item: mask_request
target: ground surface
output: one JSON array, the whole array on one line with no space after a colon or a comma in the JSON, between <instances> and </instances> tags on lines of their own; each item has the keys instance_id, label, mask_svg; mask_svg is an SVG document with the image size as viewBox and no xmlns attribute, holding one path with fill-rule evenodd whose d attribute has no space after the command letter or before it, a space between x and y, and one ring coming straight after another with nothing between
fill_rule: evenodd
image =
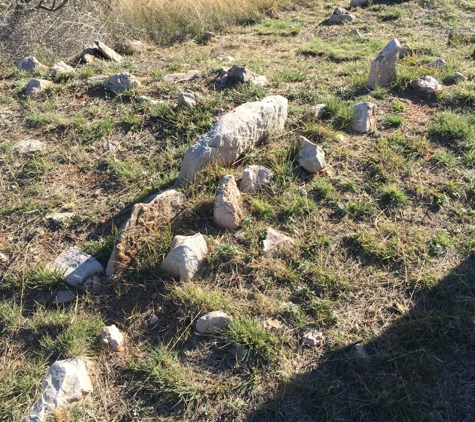
<instances>
[{"instance_id":1,"label":"ground surface","mask_svg":"<svg viewBox=\"0 0 475 422\"><path fill-rule=\"evenodd\" d=\"M0 264L0 420L20 421L34 401L47 368L56 359L86 355L94 365L94 393L79 405L54 416L57 421L247 420L290 421L474 421L475 271L475 197L474 40L469 37L448 42L449 30L469 26L475 16L475 1L438 1L378 2L352 11L357 19L353 24L328 26L321 23L339 3L309 2L276 13L255 26L231 28L205 45L193 41L167 48L152 47L120 65L103 62L79 66L75 75L32 100L21 93L29 77L4 66L0 83L0 250L9 260ZM150 194L174 186L185 149L224 113L245 102L280 93L290 99L289 118L284 133L274 133L230 168L210 168L195 185L182 188L188 200L185 214L167 229L146 240L126 274L104 282L100 292L78 292L77 301L62 308L38 305L38 293L64 286L45 266L70 245L76 245L106 264L119 228L130 215L131 207ZM222 231L212 220L214 191L221 176L231 173L238 178L246 164L264 164L275 172L273 182L263 193L245 196L247 216L237 232ZM177 283L159 269L174 235L199 232L205 235L211 251L201 274L191 282ZM398 63L398 80L394 86L369 92L365 87L372 58L394 37L410 47L410 53ZM271 80L269 89L242 86L222 91L213 90L213 81L226 56ZM329 167L314 176L299 169L293 144L301 134L323 147ZM220 309L234 316L233 331L211 338L193 336L193 323L205 312ZM364 136L349 132L348 105L369 100L378 106L378 129ZM92 76L109 74L128 70L143 82L140 90L120 96L109 95ZM269 225L295 238L297 245L279 256L265 259L261 252L263 236ZM104 324L116 324L127 336L126 352L114 355L98 347L97 336ZM419 96L407 86L412 77L433 75L445 85L438 96ZM176 108L176 93L185 87L200 94L200 106L192 111ZM164 74L197 68L201 75L192 82L178 85L162 83ZM49 147L31 156L18 155L15 144L26 139L40 139ZM325 344L315 348L301 347L303 333L312 327L324 332ZM59 225L45 219L47 213L73 211L76 217ZM134 103L137 92L161 101L156 107ZM321 102L327 105L323 121L315 122L312 108ZM452 85L446 75L460 70L469 80ZM427 64L440 56L447 61L446 69L427 68ZM120 142L120 150L111 155L102 146L108 140ZM350 30L359 29L363 38L349 38ZM148 325L154 314L159 322Z\"/></svg>"}]
</instances>

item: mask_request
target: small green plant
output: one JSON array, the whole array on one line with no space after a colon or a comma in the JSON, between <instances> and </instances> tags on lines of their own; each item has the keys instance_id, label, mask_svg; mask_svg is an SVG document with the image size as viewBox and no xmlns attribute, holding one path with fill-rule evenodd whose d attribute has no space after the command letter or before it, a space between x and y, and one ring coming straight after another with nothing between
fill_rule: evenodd
<instances>
[{"instance_id":1,"label":"small green plant","mask_svg":"<svg viewBox=\"0 0 475 422\"><path fill-rule=\"evenodd\" d=\"M312 187L316 195L317 199L323 199L327 201L331 201L335 199L337 195L337 191L330 181L322 178L318 178L312 185Z\"/></svg>"},{"instance_id":2,"label":"small green plant","mask_svg":"<svg viewBox=\"0 0 475 422\"><path fill-rule=\"evenodd\" d=\"M299 34L301 30L301 24L296 22L288 21L280 19L275 20L269 19L256 26L257 31L261 35L291 36Z\"/></svg>"},{"instance_id":3,"label":"small green plant","mask_svg":"<svg viewBox=\"0 0 475 422\"><path fill-rule=\"evenodd\" d=\"M396 185L385 185L380 188L379 193L381 200L386 203L390 206L395 207L399 207L407 202L409 198L408 197L401 188Z\"/></svg>"},{"instance_id":4,"label":"small green plant","mask_svg":"<svg viewBox=\"0 0 475 422\"><path fill-rule=\"evenodd\" d=\"M386 88L382 87L377 87L373 89L370 94L373 98L378 99L385 99L388 95L388 91Z\"/></svg>"},{"instance_id":5,"label":"small green plant","mask_svg":"<svg viewBox=\"0 0 475 422\"><path fill-rule=\"evenodd\" d=\"M435 122L428 127L428 134L431 140L442 142L454 142L458 145L464 142L471 141L474 139L475 135L472 119L468 116L456 114L449 111L447 111L440 114Z\"/></svg>"},{"instance_id":6,"label":"small green plant","mask_svg":"<svg viewBox=\"0 0 475 422\"><path fill-rule=\"evenodd\" d=\"M383 22L397 20L403 17L405 14L404 10L399 8L394 8L394 9L384 13L380 14L379 17Z\"/></svg>"},{"instance_id":7,"label":"small green plant","mask_svg":"<svg viewBox=\"0 0 475 422\"><path fill-rule=\"evenodd\" d=\"M395 101L393 105L393 111L399 113L404 112L406 110L406 106L401 102L399 101Z\"/></svg>"},{"instance_id":8,"label":"small green plant","mask_svg":"<svg viewBox=\"0 0 475 422\"><path fill-rule=\"evenodd\" d=\"M404 124L404 120L403 117L395 114L389 114L385 116L385 120L386 124L392 127L400 127Z\"/></svg>"},{"instance_id":9,"label":"small green plant","mask_svg":"<svg viewBox=\"0 0 475 422\"><path fill-rule=\"evenodd\" d=\"M446 230L439 230L432 236L428 242L429 252L432 256L436 256L441 254L447 250L450 247L454 245L453 241Z\"/></svg>"}]
</instances>

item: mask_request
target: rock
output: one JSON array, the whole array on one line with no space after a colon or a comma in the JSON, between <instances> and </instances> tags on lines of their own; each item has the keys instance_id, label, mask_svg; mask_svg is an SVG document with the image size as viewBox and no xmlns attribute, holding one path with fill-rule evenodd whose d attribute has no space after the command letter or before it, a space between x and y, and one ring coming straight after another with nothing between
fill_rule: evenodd
<instances>
[{"instance_id":1,"label":"rock","mask_svg":"<svg viewBox=\"0 0 475 422\"><path fill-rule=\"evenodd\" d=\"M196 325L196 331L201 334L218 334L227 328L228 323L232 319L227 314L221 311L213 311L204 315L197 320Z\"/></svg>"},{"instance_id":2,"label":"rock","mask_svg":"<svg viewBox=\"0 0 475 422\"><path fill-rule=\"evenodd\" d=\"M220 60L226 62L230 62L234 61L234 58L231 56L223 56L225 57L221 57Z\"/></svg>"},{"instance_id":3,"label":"rock","mask_svg":"<svg viewBox=\"0 0 475 422\"><path fill-rule=\"evenodd\" d=\"M396 81L397 73L396 68L397 62L401 48L401 46L397 39L393 39L388 43L375 60L371 64L370 75L368 81L368 86L371 88L383 87Z\"/></svg>"},{"instance_id":4,"label":"rock","mask_svg":"<svg viewBox=\"0 0 475 422\"><path fill-rule=\"evenodd\" d=\"M213 213L215 221L220 226L227 229L233 230L237 229L244 216L241 206L241 194L237 187L234 177L231 175L226 175L220 182L217 189L214 205L214 211Z\"/></svg>"},{"instance_id":5,"label":"rock","mask_svg":"<svg viewBox=\"0 0 475 422\"><path fill-rule=\"evenodd\" d=\"M427 66L431 68L435 67L440 68L440 69L445 67L446 66L446 62L444 59L440 58L439 58L434 61L428 64Z\"/></svg>"},{"instance_id":6,"label":"rock","mask_svg":"<svg viewBox=\"0 0 475 422\"><path fill-rule=\"evenodd\" d=\"M150 97L142 96L136 96L135 99L136 102L139 103L147 103L153 105L155 105L159 103L159 101L148 98Z\"/></svg>"},{"instance_id":7,"label":"rock","mask_svg":"<svg viewBox=\"0 0 475 422\"><path fill-rule=\"evenodd\" d=\"M40 141L32 139L28 139L30 140L25 140L20 142L17 146L18 152L21 154L31 154L38 151L42 150L46 148L46 144Z\"/></svg>"},{"instance_id":8,"label":"rock","mask_svg":"<svg viewBox=\"0 0 475 422\"><path fill-rule=\"evenodd\" d=\"M361 32L357 29L353 29L350 33L350 36L357 38L361 38L362 36Z\"/></svg>"},{"instance_id":9,"label":"rock","mask_svg":"<svg viewBox=\"0 0 475 422\"><path fill-rule=\"evenodd\" d=\"M72 302L75 301L75 295L70 292L71 291L65 290L60 290L56 295L53 302L57 305L67 304Z\"/></svg>"},{"instance_id":10,"label":"rock","mask_svg":"<svg viewBox=\"0 0 475 422\"><path fill-rule=\"evenodd\" d=\"M114 249L107 265L106 273L108 277L121 272L125 269L143 243L147 241L147 236L156 235L157 232L165 229L172 220L182 211L185 201L185 195L174 190L168 190L155 195L149 203L143 203L135 204L132 210L131 216L124 225L118 238L115 243Z\"/></svg>"},{"instance_id":11,"label":"rock","mask_svg":"<svg viewBox=\"0 0 475 422\"><path fill-rule=\"evenodd\" d=\"M108 80L104 82L104 87L107 89L116 93L122 93L128 90L137 88L141 85L139 81L133 76L127 72L122 72L122 73L111 76Z\"/></svg>"},{"instance_id":12,"label":"rock","mask_svg":"<svg viewBox=\"0 0 475 422\"><path fill-rule=\"evenodd\" d=\"M430 94L439 92L442 88L436 79L430 76L423 76L410 81L410 87L419 92L426 94Z\"/></svg>"},{"instance_id":13,"label":"rock","mask_svg":"<svg viewBox=\"0 0 475 422\"><path fill-rule=\"evenodd\" d=\"M475 28L473 27L469 27L465 28L457 28L449 32L449 42L454 43L471 43L475 42Z\"/></svg>"},{"instance_id":14,"label":"rock","mask_svg":"<svg viewBox=\"0 0 475 422\"><path fill-rule=\"evenodd\" d=\"M159 318L154 314L153 314L150 319L149 324L148 322L148 326L151 326L157 324L159 322Z\"/></svg>"},{"instance_id":15,"label":"rock","mask_svg":"<svg viewBox=\"0 0 475 422\"><path fill-rule=\"evenodd\" d=\"M105 327L100 334L100 343L105 347L109 349L114 352L122 352L126 349L124 343L125 341L123 333L113 324Z\"/></svg>"},{"instance_id":16,"label":"rock","mask_svg":"<svg viewBox=\"0 0 475 422\"><path fill-rule=\"evenodd\" d=\"M38 94L49 87L53 85L53 83L49 81L40 79L31 79L27 84L25 88L25 91L26 95L33 96Z\"/></svg>"},{"instance_id":17,"label":"rock","mask_svg":"<svg viewBox=\"0 0 475 422\"><path fill-rule=\"evenodd\" d=\"M326 165L324 152L321 147L311 142L303 136L300 136L299 139L300 150L298 162L307 172L315 173L323 169Z\"/></svg>"},{"instance_id":18,"label":"rock","mask_svg":"<svg viewBox=\"0 0 475 422\"><path fill-rule=\"evenodd\" d=\"M5 254L1 253L0 254L0 263L4 263L2 264L8 263L9 259Z\"/></svg>"},{"instance_id":19,"label":"rock","mask_svg":"<svg viewBox=\"0 0 475 422\"><path fill-rule=\"evenodd\" d=\"M176 83L182 82L186 82L190 81L194 79L198 76L198 70L191 70L185 73L178 73L167 75L163 78L163 82L169 83L178 82Z\"/></svg>"},{"instance_id":20,"label":"rock","mask_svg":"<svg viewBox=\"0 0 475 422\"><path fill-rule=\"evenodd\" d=\"M51 67L51 70L57 73L57 74L66 73L70 73L74 72L74 68L70 66L63 61L60 61Z\"/></svg>"},{"instance_id":21,"label":"rock","mask_svg":"<svg viewBox=\"0 0 475 422\"><path fill-rule=\"evenodd\" d=\"M463 73L458 72L454 72L450 74L445 78L444 82L446 81L450 83L452 83L467 80L467 77L462 74Z\"/></svg>"},{"instance_id":22,"label":"rock","mask_svg":"<svg viewBox=\"0 0 475 422\"><path fill-rule=\"evenodd\" d=\"M365 360L369 357L365 349L364 345L360 344L356 344L354 347L357 355L359 359Z\"/></svg>"},{"instance_id":23,"label":"rock","mask_svg":"<svg viewBox=\"0 0 475 422\"><path fill-rule=\"evenodd\" d=\"M178 106L180 107L184 107L189 109L193 109L196 105L197 103L197 99L195 94L189 90L184 90L178 93Z\"/></svg>"},{"instance_id":24,"label":"rock","mask_svg":"<svg viewBox=\"0 0 475 422\"><path fill-rule=\"evenodd\" d=\"M17 69L21 71L30 72L36 72L41 70L42 69L46 68L46 66L40 63L35 57L31 56L21 59L17 66Z\"/></svg>"},{"instance_id":25,"label":"rock","mask_svg":"<svg viewBox=\"0 0 475 422\"><path fill-rule=\"evenodd\" d=\"M217 37L215 33L208 31L204 33L202 39L205 41L210 41L212 39Z\"/></svg>"},{"instance_id":26,"label":"rock","mask_svg":"<svg viewBox=\"0 0 475 422\"><path fill-rule=\"evenodd\" d=\"M125 40L117 44L115 48L118 53L125 55L130 55L139 54L141 53L145 50L145 46L141 41L137 40Z\"/></svg>"},{"instance_id":27,"label":"rock","mask_svg":"<svg viewBox=\"0 0 475 422\"><path fill-rule=\"evenodd\" d=\"M96 84L104 84L106 80L107 82L108 76L104 75L94 75L96 76L89 77L86 79L86 83L95 85Z\"/></svg>"},{"instance_id":28,"label":"rock","mask_svg":"<svg viewBox=\"0 0 475 422\"><path fill-rule=\"evenodd\" d=\"M162 269L169 274L177 278L181 281L190 281L198 271L204 261L204 256L208 253L208 249L205 240L201 234L198 233L192 236L182 236L178 235L174 237L171 247L171 249L165 258L162 263Z\"/></svg>"},{"instance_id":29,"label":"rock","mask_svg":"<svg viewBox=\"0 0 475 422\"><path fill-rule=\"evenodd\" d=\"M51 220L56 224L61 224L75 216L75 213L72 213L65 212L61 213L55 213L47 214L45 218L47 219L45 220Z\"/></svg>"},{"instance_id":30,"label":"rock","mask_svg":"<svg viewBox=\"0 0 475 422\"><path fill-rule=\"evenodd\" d=\"M75 358L55 362L51 366L41 388L41 396L23 422L44 422L53 411L65 405L76 402L81 400L93 391L93 387L88 372L88 365L83 359Z\"/></svg>"},{"instance_id":31,"label":"rock","mask_svg":"<svg viewBox=\"0 0 475 422\"><path fill-rule=\"evenodd\" d=\"M178 179L182 183L186 181L191 182L199 171L209 164L216 163L223 165L229 165L236 161L243 152L264 138L268 131L283 131L287 116L288 100L281 96L270 96L258 102L245 103L221 117L208 133L198 138L185 154Z\"/></svg>"},{"instance_id":32,"label":"rock","mask_svg":"<svg viewBox=\"0 0 475 422\"><path fill-rule=\"evenodd\" d=\"M100 290L101 288L101 281L99 277L98 276L94 276L92 280L92 290L96 292Z\"/></svg>"},{"instance_id":33,"label":"rock","mask_svg":"<svg viewBox=\"0 0 475 422\"><path fill-rule=\"evenodd\" d=\"M355 115L354 119L351 124L351 128L357 133L365 133L375 128L376 122L376 107L374 104L367 102L354 105L353 108Z\"/></svg>"},{"instance_id":34,"label":"rock","mask_svg":"<svg viewBox=\"0 0 475 422\"><path fill-rule=\"evenodd\" d=\"M345 21L349 21L350 22L355 20L356 18L343 8L337 7L334 11L332 15L327 19L327 23L329 24L333 24L338 23Z\"/></svg>"},{"instance_id":35,"label":"rock","mask_svg":"<svg viewBox=\"0 0 475 422\"><path fill-rule=\"evenodd\" d=\"M310 346L310 347L321 346L324 344L324 340L323 333L320 331L316 330L312 330L308 332L306 332L303 336L303 345Z\"/></svg>"},{"instance_id":36,"label":"rock","mask_svg":"<svg viewBox=\"0 0 475 422\"><path fill-rule=\"evenodd\" d=\"M116 52L105 44L100 41L95 41L95 44L99 52L107 59L113 61L117 63L121 63L122 61L122 57Z\"/></svg>"},{"instance_id":37,"label":"rock","mask_svg":"<svg viewBox=\"0 0 475 422\"><path fill-rule=\"evenodd\" d=\"M273 172L265 167L257 165L251 165L246 168L243 173L243 176L239 185L239 189L243 192L249 192L251 193L259 191L260 189L268 183L273 176Z\"/></svg>"},{"instance_id":38,"label":"rock","mask_svg":"<svg viewBox=\"0 0 475 422\"><path fill-rule=\"evenodd\" d=\"M283 248L290 246L294 243L293 239L285 235L270 227L267 230L266 237L263 243L263 256L269 257L281 250Z\"/></svg>"},{"instance_id":39,"label":"rock","mask_svg":"<svg viewBox=\"0 0 475 422\"><path fill-rule=\"evenodd\" d=\"M269 82L265 76L258 75L246 68L238 65L234 65L229 69L223 68L220 73L216 81L218 89L223 89L228 86L233 86L237 84L244 83L250 83L257 86L265 87L269 85Z\"/></svg>"},{"instance_id":40,"label":"rock","mask_svg":"<svg viewBox=\"0 0 475 422\"><path fill-rule=\"evenodd\" d=\"M81 62L86 63L84 64L89 64L95 61L97 58L96 56L89 54L83 54L81 57Z\"/></svg>"},{"instance_id":41,"label":"rock","mask_svg":"<svg viewBox=\"0 0 475 422\"><path fill-rule=\"evenodd\" d=\"M356 7L361 6L369 2L367 1L369 0L351 0L350 5L350 7Z\"/></svg>"},{"instance_id":42,"label":"rock","mask_svg":"<svg viewBox=\"0 0 475 422\"><path fill-rule=\"evenodd\" d=\"M315 120L320 120L322 117L325 111L326 105L324 104L319 104L315 106Z\"/></svg>"},{"instance_id":43,"label":"rock","mask_svg":"<svg viewBox=\"0 0 475 422\"><path fill-rule=\"evenodd\" d=\"M12 111L8 110L4 110L0 111L0 120L2 120L10 118L14 113Z\"/></svg>"},{"instance_id":44,"label":"rock","mask_svg":"<svg viewBox=\"0 0 475 422\"><path fill-rule=\"evenodd\" d=\"M55 259L51 265L53 269L63 272L64 270L64 279L67 284L72 287L75 287L82 284L90 277L101 273L105 270L100 263L92 256L85 254L75 247L71 247Z\"/></svg>"},{"instance_id":45,"label":"rock","mask_svg":"<svg viewBox=\"0 0 475 422\"><path fill-rule=\"evenodd\" d=\"M105 140L102 145L104 152L109 154L113 154L119 150L120 148L120 144L118 141L110 140Z\"/></svg>"}]
</instances>

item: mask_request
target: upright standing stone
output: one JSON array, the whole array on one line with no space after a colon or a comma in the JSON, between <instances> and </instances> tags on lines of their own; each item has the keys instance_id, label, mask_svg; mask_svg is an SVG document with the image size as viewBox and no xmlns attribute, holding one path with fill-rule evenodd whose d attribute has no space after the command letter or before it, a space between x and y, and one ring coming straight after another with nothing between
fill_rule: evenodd
<instances>
[{"instance_id":1,"label":"upright standing stone","mask_svg":"<svg viewBox=\"0 0 475 422\"><path fill-rule=\"evenodd\" d=\"M365 133L375 128L376 122L376 107L374 104L367 102L363 103L357 104L353 106L355 114L351 127L355 132L360 133Z\"/></svg>"},{"instance_id":2,"label":"upright standing stone","mask_svg":"<svg viewBox=\"0 0 475 422\"><path fill-rule=\"evenodd\" d=\"M397 39L392 39L386 46L372 63L368 82L368 86L371 88L383 87L396 81L397 73L396 67L399 56L399 53L401 49L401 45Z\"/></svg>"},{"instance_id":3,"label":"upright standing stone","mask_svg":"<svg viewBox=\"0 0 475 422\"><path fill-rule=\"evenodd\" d=\"M323 169L326 165L324 152L321 147L311 142L301 135L299 138L300 151L298 161L301 166L308 172L315 173Z\"/></svg>"},{"instance_id":4,"label":"upright standing stone","mask_svg":"<svg viewBox=\"0 0 475 422\"><path fill-rule=\"evenodd\" d=\"M244 216L241 207L241 194L237 187L234 177L231 175L226 175L221 181L218 186L214 206L214 218L218 225L224 228L233 230L237 229Z\"/></svg>"},{"instance_id":5,"label":"upright standing stone","mask_svg":"<svg viewBox=\"0 0 475 422\"><path fill-rule=\"evenodd\" d=\"M259 191L262 187L266 185L273 176L273 172L265 167L257 165L251 165L244 170L242 179L240 183L239 187L242 192L249 192L251 193Z\"/></svg>"}]
</instances>

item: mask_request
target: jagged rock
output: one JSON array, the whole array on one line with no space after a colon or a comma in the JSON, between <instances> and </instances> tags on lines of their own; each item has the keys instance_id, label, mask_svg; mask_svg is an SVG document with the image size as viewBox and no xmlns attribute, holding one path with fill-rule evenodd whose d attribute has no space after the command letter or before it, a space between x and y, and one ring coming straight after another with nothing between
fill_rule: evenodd
<instances>
[{"instance_id":1,"label":"jagged rock","mask_svg":"<svg viewBox=\"0 0 475 422\"><path fill-rule=\"evenodd\" d=\"M303 136L299 137L300 150L298 162L307 172L315 173L323 169L326 165L324 152L321 147L311 142Z\"/></svg>"},{"instance_id":2,"label":"jagged rock","mask_svg":"<svg viewBox=\"0 0 475 422\"><path fill-rule=\"evenodd\" d=\"M204 33L202 39L205 41L210 41L212 39L217 37L215 33L208 31Z\"/></svg>"},{"instance_id":3,"label":"jagged rock","mask_svg":"<svg viewBox=\"0 0 475 422\"><path fill-rule=\"evenodd\" d=\"M410 82L410 86L415 90L422 93L429 94L436 93L440 91L441 87L438 81L434 78L430 76L423 76L415 79Z\"/></svg>"},{"instance_id":4,"label":"jagged rock","mask_svg":"<svg viewBox=\"0 0 475 422\"><path fill-rule=\"evenodd\" d=\"M353 29L350 33L350 36L357 38L361 38L362 36L361 32L357 29Z\"/></svg>"},{"instance_id":5,"label":"jagged rock","mask_svg":"<svg viewBox=\"0 0 475 422\"><path fill-rule=\"evenodd\" d=\"M71 291L65 290L59 290L54 299L53 303L57 305L67 304L73 302L75 299L75 295L70 292Z\"/></svg>"},{"instance_id":6,"label":"jagged rock","mask_svg":"<svg viewBox=\"0 0 475 422\"><path fill-rule=\"evenodd\" d=\"M178 106L183 107L190 109L192 109L196 106L197 102L197 100L196 96L192 91L188 90L184 90L178 93Z\"/></svg>"},{"instance_id":7,"label":"jagged rock","mask_svg":"<svg viewBox=\"0 0 475 422\"><path fill-rule=\"evenodd\" d=\"M49 87L53 85L54 84L50 81L39 79L31 79L27 84L25 88L25 91L26 95L33 96L38 94Z\"/></svg>"},{"instance_id":8,"label":"jagged rock","mask_svg":"<svg viewBox=\"0 0 475 422\"><path fill-rule=\"evenodd\" d=\"M224 228L233 230L237 229L244 216L244 214L241 208L241 195L234 178L232 175L226 175L220 182L217 189L214 205L214 219L218 225Z\"/></svg>"},{"instance_id":9,"label":"jagged rock","mask_svg":"<svg viewBox=\"0 0 475 422\"><path fill-rule=\"evenodd\" d=\"M401 46L397 39L393 39L388 43L375 60L371 64L370 75L368 81L368 86L371 88L383 87L396 81L397 74L396 67L400 52Z\"/></svg>"},{"instance_id":10,"label":"jagged rock","mask_svg":"<svg viewBox=\"0 0 475 422\"><path fill-rule=\"evenodd\" d=\"M269 82L265 76L258 75L246 68L238 65L233 65L230 69L222 68L221 72L216 81L217 85L217 89L223 89L228 86L231 86L242 83L250 83L257 86L265 87L269 85Z\"/></svg>"},{"instance_id":11,"label":"jagged rock","mask_svg":"<svg viewBox=\"0 0 475 422\"><path fill-rule=\"evenodd\" d=\"M61 224L75 216L75 213L66 212L60 213L55 212L50 214L46 215L46 220L50 220L54 222L56 224Z\"/></svg>"},{"instance_id":12,"label":"jagged rock","mask_svg":"<svg viewBox=\"0 0 475 422\"><path fill-rule=\"evenodd\" d=\"M439 68L443 68L446 66L446 62L444 59L440 58L439 58L434 61L428 64L427 66L431 68L435 67Z\"/></svg>"},{"instance_id":13,"label":"jagged rock","mask_svg":"<svg viewBox=\"0 0 475 422\"><path fill-rule=\"evenodd\" d=\"M104 87L107 89L116 93L122 93L128 90L136 88L140 86L140 83L134 76L127 72L122 72L122 73L114 75L104 82Z\"/></svg>"},{"instance_id":14,"label":"jagged rock","mask_svg":"<svg viewBox=\"0 0 475 422\"><path fill-rule=\"evenodd\" d=\"M118 238L115 243L114 249L107 265L106 273L108 277L123 271L132 260L136 253L143 243L147 241L147 237L154 235L159 231L165 229L172 220L182 211L185 201L185 195L174 190L167 190L156 195L147 203L140 203L135 205L132 210L131 216L124 225Z\"/></svg>"},{"instance_id":15,"label":"jagged rock","mask_svg":"<svg viewBox=\"0 0 475 422\"><path fill-rule=\"evenodd\" d=\"M90 277L102 273L104 270L103 266L93 257L82 252L77 247L71 247L55 259L51 265L53 269L63 272L64 270L64 280L69 286L74 287L81 285Z\"/></svg>"},{"instance_id":16,"label":"jagged rock","mask_svg":"<svg viewBox=\"0 0 475 422\"><path fill-rule=\"evenodd\" d=\"M171 245L171 249L162 263L162 269L172 276L180 279L180 281L188 281L192 279L204 261L204 256L207 254L208 250L205 240L201 234L198 233L192 236L175 236Z\"/></svg>"},{"instance_id":17,"label":"jagged rock","mask_svg":"<svg viewBox=\"0 0 475 422\"><path fill-rule=\"evenodd\" d=\"M189 70L188 72L184 73L178 73L167 75L162 79L164 82L169 83L178 82L176 83L190 81L194 79L198 76L198 70Z\"/></svg>"},{"instance_id":18,"label":"jagged rock","mask_svg":"<svg viewBox=\"0 0 475 422\"><path fill-rule=\"evenodd\" d=\"M321 346L324 344L324 339L323 334L321 331L315 330L311 330L303 335L303 345L310 346L310 347Z\"/></svg>"},{"instance_id":19,"label":"jagged rock","mask_svg":"<svg viewBox=\"0 0 475 422\"><path fill-rule=\"evenodd\" d=\"M107 140L103 142L102 146L105 153L109 154L113 154L119 150L120 148L120 144L118 141L112 140Z\"/></svg>"},{"instance_id":20,"label":"jagged rock","mask_svg":"<svg viewBox=\"0 0 475 422\"><path fill-rule=\"evenodd\" d=\"M265 97L261 102L246 103L221 117L209 132L198 138L185 154L179 176L179 182L192 181L197 173L207 165L211 163L219 163L223 165L229 165L236 161L241 154L247 149L263 139L268 131L279 131L283 130L287 116L288 100L281 96Z\"/></svg>"},{"instance_id":21,"label":"jagged rock","mask_svg":"<svg viewBox=\"0 0 475 422\"><path fill-rule=\"evenodd\" d=\"M137 40L125 40L117 44L115 48L118 53L125 55L131 55L138 54L144 51L145 50L145 46L144 45L141 41Z\"/></svg>"},{"instance_id":22,"label":"jagged rock","mask_svg":"<svg viewBox=\"0 0 475 422\"><path fill-rule=\"evenodd\" d=\"M50 415L55 410L65 405L76 402L81 400L93 391L93 387L88 372L88 364L82 359L77 358L58 361L52 364L46 377L42 384L41 392L41 396L23 422L44 422Z\"/></svg>"},{"instance_id":23,"label":"jagged rock","mask_svg":"<svg viewBox=\"0 0 475 422\"><path fill-rule=\"evenodd\" d=\"M283 248L291 245L294 243L293 239L289 237L270 227L267 230L266 237L263 243L263 255L269 257Z\"/></svg>"},{"instance_id":24,"label":"jagged rock","mask_svg":"<svg viewBox=\"0 0 475 422\"><path fill-rule=\"evenodd\" d=\"M122 57L116 52L105 44L100 41L95 41L95 44L98 50L106 59L119 63L121 63L122 59Z\"/></svg>"},{"instance_id":25,"label":"jagged rock","mask_svg":"<svg viewBox=\"0 0 475 422\"><path fill-rule=\"evenodd\" d=\"M260 189L268 183L273 176L273 172L265 167L257 165L251 165L246 168L243 173L243 176L239 185L239 189L243 192L249 192L251 193L259 191Z\"/></svg>"},{"instance_id":26,"label":"jagged rock","mask_svg":"<svg viewBox=\"0 0 475 422\"><path fill-rule=\"evenodd\" d=\"M90 45L85 45L82 52L79 56L79 61L83 63L91 63L97 59L105 58L104 57L100 52L95 44L88 44Z\"/></svg>"},{"instance_id":27,"label":"jagged rock","mask_svg":"<svg viewBox=\"0 0 475 422\"><path fill-rule=\"evenodd\" d=\"M60 61L51 67L51 70L57 73L57 74L66 73L70 73L74 72L74 68L70 66L63 61Z\"/></svg>"},{"instance_id":28,"label":"jagged rock","mask_svg":"<svg viewBox=\"0 0 475 422\"><path fill-rule=\"evenodd\" d=\"M324 104L319 104L315 106L315 120L320 120L322 117L325 111L326 105Z\"/></svg>"},{"instance_id":29,"label":"jagged rock","mask_svg":"<svg viewBox=\"0 0 475 422\"><path fill-rule=\"evenodd\" d=\"M138 96L134 98L137 103L147 103L153 105L155 105L159 103L159 101L148 98L150 97L142 96Z\"/></svg>"},{"instance_id":30,"label":"jagged rock","mask_svg":"<svg viewBox=\"0 0 475 422\"><path fill-rule=\"evenodd\" d=\"M369 0L351 0L350 5L350 7L356 7L361 6L369 2L367 1Z\"/></svg>"},{"instance_id":31,"label":"jagged rock","mask_svg":"<svg viewBox=\"0 0 475 422\"><path fill-rule=\"evenodd\" d=\"M358 133L365 133L375 128L376 122L376 107L374 104L367 102L363 103L357 104L353 106L355 114L354 119L351 124L351 128Z\"/></svg>"},{"instance_id":32,"label":"jagged rock","mask_svg":"<svg viewBox=\"0 0 475 422\"><path fill-rule=\"evenodd\" d=\"M351 14L343 8L339 7L334 10L334 11L332 15L327 19L327 23L329 24L333 24L342 22L346 21L350 22L356 20L355 16Z\"/></svg>"},{"instance_id":33,"label":"jagged rock","mask_svg":"<svg viewBox=\"0 0 475 422\"><path fill-rule=\"evenodd\" d=\"M9 259L5 254L1 253L0 254L0 263L6 263L10 260Z\"/></svg>"},{"instance_id":34,"label":"jagged rock","mask_svg":"<svg viewBox=\"0 0 475 422\"><path fill-rule=\"evenodd\" d=\"M221 311L213 311L204 315L197 320L196 325L196 331L201 334L218 334L227 328L228 323L232 319L227 314Z\"/></svg>"},{"instance_id":35,"label":"jagged rock","mask_svg":"<svg viewBox=\"0 0 475 422\"><path fill-rule=\"evenodd\" d=\"M35 57L31 56L21 59L17 66L17 69L21 71L30 72L34 72L39 71L42 69L46 68L46 66L40 63Z\"/></svg>"},{"instance_id":36,"label":"jagged rock","mask_svg":"<svg viewBox=\"0 0 475 422\"><path fill-rule=\"evenodd\" d=\"M97 58L96 56L89 54L83 54L81 57L81 62L86 63L84 64L89 64L95 61Z\"/></svg>"},{"instance_id":37,"label":"jagged rock","mask_svg":"<svg viewBox=\"0 0 475 422\"><path fill-rule=\"evenodd\" d=\"M46 148L46 144L40 141L32 139L28 139L30 140L25 140L20 142L17 146L18 152L21 154L31 154Z\"/></svg>"},{"instance_id":38,"label":"jagged rock","mask_svg":"<svg viewBox=\"0 0 475 422\"><path fill-rule=\"evenodd\" d=\"M100 343L105 347L106 347L112 351L117 352L122 352L126 349L124 343L125 341L123 333L113 324L105 327L100 334Z\"/></svg>"},{"instance_id":39,"label":"jagged rock","mask_svg":"<svg viewBox=\"0 0 475 422\"><path fill-rule=\"evenodd\" d=\"M459 72L453 72L445 78L444 82L452 82L450 83L457 82L467 80L467 77L461 73Z\"/></svg>"}]
</instances>

